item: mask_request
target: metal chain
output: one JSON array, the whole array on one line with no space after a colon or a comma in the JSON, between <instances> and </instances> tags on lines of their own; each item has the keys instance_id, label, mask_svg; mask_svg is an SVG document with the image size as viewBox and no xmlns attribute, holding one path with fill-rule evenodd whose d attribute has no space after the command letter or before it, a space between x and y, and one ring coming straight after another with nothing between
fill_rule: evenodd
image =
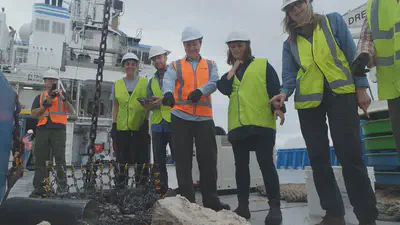
<instances>
[{"instance_id":1,"label":"metal chain","mask_svg":"<svg viewBox=\"0 0 400 225\"><path fill-rule=\"evenodd\" d=\"M74 167L67 171L62 166L59 172L51 165L47 165L51 176L45 180L46 197L49 198L92 199L98 201L101 213L99 225L114 225L131 224L150 224L152 216L152 207L156 201L165 197L159 193L160 188L159 186L160 182L158 178L157 166L153 164L133 165L127 166L127 170L131 169L136 172L126 178L135 181L139 176L139 180L146 180L145 184L138 182L133 182L137 186L132 188L132 184L127 182L125 188L118 188L119 184L114 181L120 176L119 169L119 164L113 161L110 162L104 161L99 162L99 169L95 172L89 170L89 173L95 173L95 182L101 184L94 186L93 190L87 189L88 173L87 166L94 168L93 164L81 165L81 170L82 174L78 175ZM60 191L58 187L63 187L62 180L58 177L63 175L73 180L73 185L68 185L65 192ZM148 175L144 174L143 170L136 169L138 168L150 169ZM76 193L71 193L70 189L75 186ZM79 188L79 181L83 182L82 188ZM71 170L70 175L67 174ZM108 164L108 167L103 166ZM108 181L103 180L108 178Z\"/></svg>"},{"instance_id":2,"label":"metal chain","mask_svg":"<svg viewBox=\"0 0 400 225\"><path fill-rule=\"evenodd\" d=\"M76 190L77 198L94 199L100 203L100 209L102 212L99 225L115 225L124 224L128 221L129 224L150 224L152 216L152 207L157 200L163 197L159 193L159 184L158 173L153 173L154 165L136 165L134 170L135 172L132 177L127 176L129 169L129 165L124 165L124 171L121 171L120 165L114 162L98 161L95 162L93 158L95 151L94 145L96 140L100 98L101 96L101 87L103 79L103 72L107 43L108 29L112 0L105 0L104 7L102 34L99 51L98 68L96 76L96 86L89 139L89 144L87 150L89 157L88 161L85 165L81 165L82 176L78 179L74 167L71 171L71 177L74 183L73 185ZM49 193L49 197L56 198L63 196L61 192L54 190L54 186L61 186L60 181L57 177L57 173L51 166L52 176L54 176L53 182L47 181L47 188L46 189ZM125 174L124 185L125 188L121 189L120 178L121 172ZM110 189L110 195L116 195L110 198L106 201L106 194L104 186ZM83 183L83 195L78 185L80 179ZM149 174L143 178L146 166L150 169ZM73 194L69 193L69 185L66 197L72 198ZM109 164L108 172L104 172L104 165ZM133 179L130 189L126 189L129 185L129 179ZM103 177L109 177L107 185L103 180ZM68 177L66 171L62 169L61 173L65 173L65 177ZM139 166L141 168L139 176L137 176ZM134 217L125 214L134 214ZM114 177L110 174L114 171ZM96 185L99 180L100 186ZM135 183L136 188L132 188ZM114 186L111 182L114 181Z\"/></svg>"},{"instance_id":3,"label":"metal chain","mask_svg":"<svg viewBox=\"0 0 400 225\"><path fill-rule=\"evenodd\" d=\"M100 192L100 196L103 196L104 194L104 184L103 180L104 170L104 164L100 163L100 171L99 169L100 173L99 176L100 180L99 178L100 182L100 188L99 186Z\"/></svg>"},{"instance_id":4,"label":"metal chain","mask_svg":"<svg viewBox=\"0 0 400 225\"><path fill-rule=\"evenodd\" d=\"M22 160L22 156L24 152L23 143L21 140L19 118L20 116L21 106L19 102L19 98L18 94L15 93L15 108L13 117L14 121L14 128L12 132L13 144L12 150L13 158L13 167L15 168L21 166L22 166L23 161Z\"/></svg>"},{"instance_id":5,"label":"metal chain","mask_svg":"<svg viewBox=\"0 0 400 225\"><path fill-rule=\"evenodd\" d=\"M78 181L76 177L76 171L74 166L72 166L71 171L71 177L74 183L73 186L75 187L76 193L78 198L80 198L81 193L80 190L80 189L77 182Z\"/></svg>"},{"instance_id":6,"label":"metal chain","mask_svg":"<svg viewBox=\"0 0 400 225\"><path fill-rule=\"evenodd\" d=\"M104 4L102 33L99 51L98 66L96 77L96 86L94 98L94 104L92 110L92 116L88 147L87 152L89 156L87 164L92 163L95 152L94 146L97 134L97 128L99 108L100 103L101 91L101 87L103 79L103 71L105 60L105 56L107 45L108 28L110 17L111 8L112 0L105 0ZM97 170L97 164L94 168L90 168L86 165L86 178L87 180L85 189L86 195L89 189L94 190L95 182L95 174Z\"/></svg>"},{"instance_id":7,"label":"metal chain","mask_svg":"<svg viewBox=\"0 0 400 225\"><path fill-rule=\"evenodd\" d=\"M106 174L107 178L108 176L108 186L111 190L112 189L112 185L113 177L112 178L111 173L113 168L113 164L112 163L108 163L109 167L109 169L107 173Z\"/></svg>"},{"instance_id":8,"label":"metal chain","mask_svg":"<svg viewBox=\"0 0 400 225\"><path fill-rule=\"evenodd\" d=\"M92 159L94 155L94 145L96 138L97 127L99 108L101 93L101 87L103 79L103 71L105 60L105 56L107 45L108 28L110 17L111 8L112 0L105 0L104 6L103 17L103 23L101 40L100 45L98 63L98 67L96 77L96 89L94 99L94 103L92 111L92 120L90 132L90 140L88 148L88 152L89 158L88 162L92 162Z\"/></svg>"}]
</instances>

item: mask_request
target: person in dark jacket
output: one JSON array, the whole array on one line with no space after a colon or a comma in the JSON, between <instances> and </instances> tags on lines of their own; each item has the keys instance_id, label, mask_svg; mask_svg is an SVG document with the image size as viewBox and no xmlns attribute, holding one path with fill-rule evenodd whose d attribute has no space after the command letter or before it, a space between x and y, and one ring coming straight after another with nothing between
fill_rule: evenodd
<instances>
[{"instance_id":1,"label":"person in dark jacket","mask_svg":"<svg viewBox=\"0 0 400 225\"><path fill-rule=\"evenodd\" d=\"M284 122L284 109L275 109L273 105L269 104L269 99L280 93L280 83L277 75L274 69L265 58L256 58L251 55L250 40L245 34L238 32L232 32L229 36L226 42L229 48L227 64L232 65L231 70L220 78L217 84L218 90L223 94L229 96L228 125L228 140L232 144L235 161L236 173L235 172L238 194L237 193L239 205L234 211L239 215L247 219L251 218L249 207L249 199L250 179L249 162L250 156L249 151L255 151L260 168L262 173L267 194L269 201L270 209L265 221L265 225L278 225L282 223L282 216L280 208L280 193L279 180L273 157L273 150L275 145L276 131L276 118L280 117L282 126Z\"/></svg>"}]
</instances>

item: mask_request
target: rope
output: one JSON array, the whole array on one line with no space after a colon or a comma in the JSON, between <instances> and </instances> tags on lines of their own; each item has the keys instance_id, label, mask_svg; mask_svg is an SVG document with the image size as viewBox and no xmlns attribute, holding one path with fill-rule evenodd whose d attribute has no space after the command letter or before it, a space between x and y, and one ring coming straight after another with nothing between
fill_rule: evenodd
<instances>
[{"instance_id":1,"label":"rope","mask_svg":"<svg viewBox=\"0 0 400 225\"><path fill-rule=\"evenodd\" d=\"M400 200L388 200L377 200L377 206L379 214L378 216L378 220L383 221L400 222ZM280 187L281 199L288 202L307 202L307 192L305 184L281 184ZM263 196L267 196L265 189L263 185L257 187L258 193Z\"/></svg>"},{"instance_id":2,"label":"rope","mask_svg":"<svg viewBox=\"0 0 400 225\"><path fill-rule=\"evenodd\" d=\"M281 184L280 187L280 191L281 199L286 201L289 202L307 202L307 194L306 185L304 184ZM267 196L265 189L266 188L262 185L257 187L257 190L261 196Z\"/></svg>"},{"instance_id":3,"label":"rope","mask_svg":"<svg viewBox=\"0 0 400 225\"><path fill-rule=\"evenodd\" d=\"M394 221L399 222L400 220L400 201L392 201L390 200L382 201L381 200L377 202L378 213L379 212L378 220L385 221Z\"/></svg>"}]
</instances>

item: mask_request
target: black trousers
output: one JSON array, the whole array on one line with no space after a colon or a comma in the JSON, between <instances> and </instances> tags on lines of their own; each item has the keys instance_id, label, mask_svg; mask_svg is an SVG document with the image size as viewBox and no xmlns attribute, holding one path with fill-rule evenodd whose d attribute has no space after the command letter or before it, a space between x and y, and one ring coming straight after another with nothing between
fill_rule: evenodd
<instances>
[{"instance_id":1,"label":"black trousers","mask_svg":"<svg viewBox=\"0 0 400 225\"><path fill-rule=\"evenodd\" d=\"M398 97L398 98L390 100L388 100L388 105L391 121L392 125L392 129L396 145L397 153L398 151L399 163L400 161L400 97Z\"/></svg>"},{"instance_id":2,"label":"black trousers","mask_svg":"<svg viewBox=\"0 0 400 225\"><path fill-rule=\"evenodd\" d=\"M336 95L325 89L324 98L320 106L316 108L298 110L301 129L307 148L313 172L314 181L320 200L321 207L325 210L328 215L337 216L343 216L345 212L342 198L330 162L330 151L328 135L328 128L326 122L326 115L328 118L329 126L335 152L342 169L346 189L355 214L360 222L376 221L378 214L376 206L376 198L374 194L365 164L362 158L362 147L360 137L360 121L358 113L357 99L355 94Z\"/></svg>"},{"instance_id":3,"label":"black trousers","mask_svg":"<svg viewBox=\"0 0 400 225\"><path fill-rule=\"evenodd\" d=\"M166 148L167 144L169 144L171 151L172 158L174 158L174 153L173 146L171 140L171 132L152 132L153 155L154 161L158 169L160 182L160 187L162 192L166 192L168 189L168 174L166 166L167 161L166 159L167 153Z\"/></svg>"},{"instance_id":4,"label":"black trousers","mask_svg":"<svg viewBox=\"0 0 400 225\"><path fill-rule=\"evenodd\" d=\"M150 136L148 133L149 126L148 125L148 121L145 121L141 127L139 131L117 131L116 136L116 161L120 164L119 171L120 169L120 174L117 181L119 186L121 187L128 184L129 171L125 169L125 164L138 164L138 168L135 172L135 181L143 183L145 182L145 178L148 174L148 168L146 167L143 171L142 167L144 163L148 164L150 160Z\"/></svg>"},{"instance_id":5,"label":"black trousers","mask_svg":"<svg viewBox=\"0 0 400 225\"><path fill-rule=\"evenodd\" d=\"M255 151L258 163L261 170L268 199L271 200L280 200L280 190L278 173L274 164L273 155L273 148L275 144L275 135L268 137L257 135L250 136L243 140L232 142L232 145L234 154L236 171L235 172L238 195L237 193L239 204L243 204L248 205L250 186L250 172L249 167L250 155L250 151Z\"/></svg>"},{"instance_id":6,"label":"black trousers","mask_svg":"<svg viewBox=\"0 0 400 225\"><path fill-rule=\"evenodd\" d=\"M46 161L50 161L52 164L54 156L56 163L57 176L60 181L61 185L66 184L67 181L65 175L61 170L61 166L66 166L65 157L66 133L66 129L54 129L38 128L36 132L35 145L34 153L35 161L35 171L33 181L33 185L36 192L41 193L45 192L42 185L43 180L49 176L49 174L46 165Z\"/></svg>"},{"instance_id":7,"label":"black trousers","mask_svg":"<svg viewBox=\"0 0 400 225\"><path fill-rule=\"evenodd\" d=\"M171 119L172 139L174 147L174 154L176 166L176 172L180 194L188 199L190 202L195 203L195 191L193 186L192 171L193 147L193 139L195 140L197 161L198 163L200 174L200 188L203 198L203 206L210 208L220 203L217 194L217 147L215 137L215 126L213 120L201 121L189 121L181 119L171 114Z\"/></svg>"}]
</instances>

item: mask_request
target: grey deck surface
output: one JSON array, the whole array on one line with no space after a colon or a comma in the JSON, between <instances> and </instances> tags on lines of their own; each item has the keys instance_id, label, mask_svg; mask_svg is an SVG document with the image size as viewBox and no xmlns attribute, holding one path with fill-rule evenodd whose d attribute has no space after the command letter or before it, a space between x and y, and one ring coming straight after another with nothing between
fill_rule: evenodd
<instances>
[{"instance_id":1,"label":"grey deck surface","mask_svg":"<svg viewBox=\"0 0 400 225\"><path fill-rule=\"evenodd\" d=\"M319 222L321 218L310 217L308 212L307 203L289 203L282 201L283 223L282 225L311 225ZM264 225L264 219L268 212L267 198L260 196L254 192L250 198L250 207L252 216L250 221L252 225ZM9 198L14 197L28 197L33 189L32 182L33 176L33 172L30 171L25 173L24 177L20 179L10 193ZM280 183L304 183L304 176L302 170L279 170ZM220 197L221 201L230 205L233 211L237 205L236 195L224 195ZM169 171L170 187L173 188L177 187L175 168L171 166L167 168ZM392 223L379 221L377 225L400 225L400 222ZM197 193L197 202L201 203L201 197L200 193Z\"/></svg>"}]
</instances>

